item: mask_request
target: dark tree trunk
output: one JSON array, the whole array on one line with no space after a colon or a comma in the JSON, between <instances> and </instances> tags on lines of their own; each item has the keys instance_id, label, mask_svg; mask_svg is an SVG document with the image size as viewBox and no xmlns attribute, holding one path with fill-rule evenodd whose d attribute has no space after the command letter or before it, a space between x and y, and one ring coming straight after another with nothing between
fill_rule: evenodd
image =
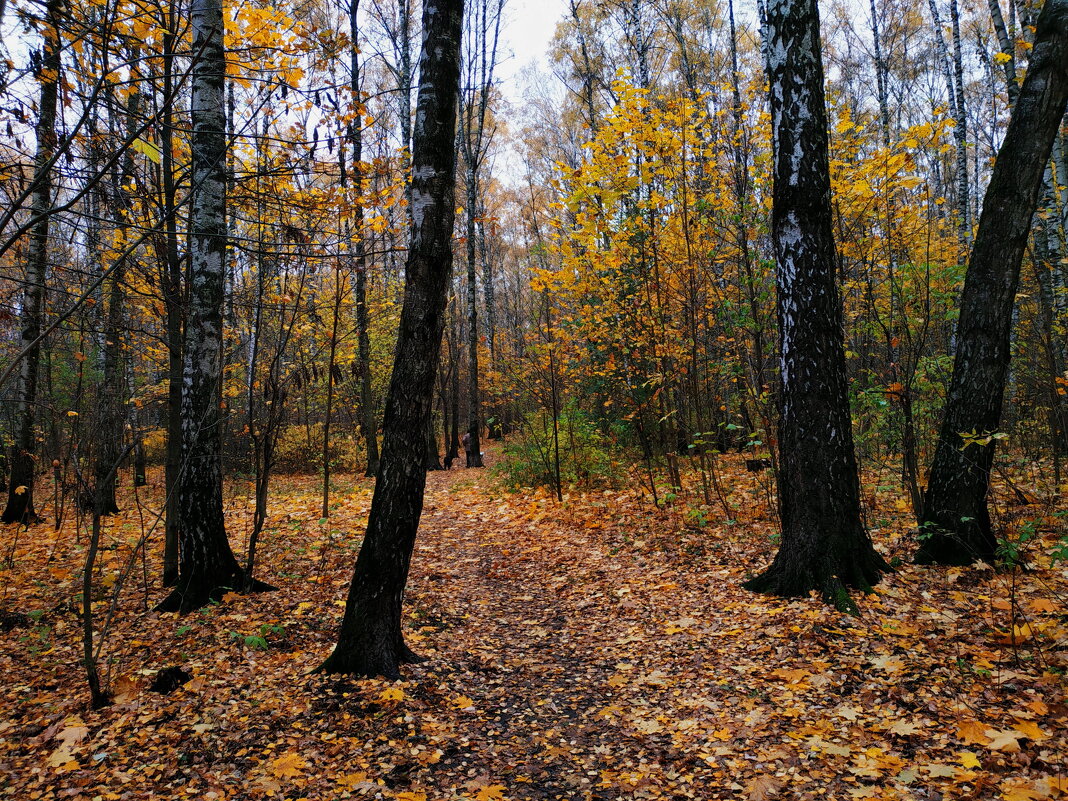
<instances>
[{"instance_id":1,"label":"dark tree trunk","mask_svg":"<svg viewBox=\"0 0 1068 801\"><path fill-rule=\"evenodd\" d=\"M175 174L173 158L173 139L174 49L177 25L176 14L167 11L167 32L163 38L164 61L163 65L164 101L166 105L161 111L162 177L162 206L165 219L165 236L161 269L162 293L165 305L168 364L167 440L165 456L165 545L162 578L163 587L173 586L178 582L179 566L179 524L178 503L181 478L181 410L184 334L183 270L178 246Z\"/></svg>"},{"instance_id":2,"label":"dark tree trunk","mask_svg":"<svg viewBox=\"0 0 1068 801\"><path fill-rule=\"evenodd\" d=\"M186 329L182 401L182 473L178 504L180 548L179 579L176 588L159 606L159 610L187 613L244 585L244 574L232 552L225 531L222 500L222 482L220 390L222 375L222 318L225 277L226 239L225 134L223 16L222 0L193 0L190 8L194 53L199 54L192 69L192 197L190 213L190 291Z\"/></svg>"},{"instance_id":3,"label":"dark tree trunk","mask_svg":"<svg viewBox=\"0 0 1068 801\"><path fill-rule=\"evenodd\" d=\"M122 340L125 311L125 299L123 283L125 278L125 263L119 263L111 279L104 332L103 361L103 374L97 400L97 436L94 471L95 488L94 513L110 516L120 511L115 497L119 463L125 452L123 446L125 423L124 407L125 383L123 372L123 353ZM115 176L112 195L120 205L114 211L114 219L121 224L124 212L130 211L129 197L126 189L134 175L132 149L125 156L121 173ZM139 115L140 95L135 91L127 99L127 136L131 137Z\"/></svg>"},{"instance_id":4,"label":"dark tree trunk","mask_svg":"<svg viewBox=\"0 0 1068 801\"><path fill-rule=\"evenodd\" d=\"M836 269L828 163L828 146L817 0L784 0L768 6L770 97L774 137L775 163L773 233L776 250L781 363L778 487L782 521L781 547L772 565L761 575L746 583L747 589L784 596L799 596L815 589L841 609L853 608L845 587L868 590L888 567L873 547L861 523L858 482L847 393L841 304L835 277Z\"/></svg>"},{"instance_id":5,"label":"dark tree trunk","mask_svg":"<svg viewBox=\"0 0 1068 801\"><path fill-rule=\"evenodd\" d=\"M321 672L398 677L400 665L418 658L405 646L401 629L402 600L422 508L425 482L426 427L431 411L452 261L451 241L454 221L455 133L463 0L425 0L423 7L423 45L420 60L420 85L413 145L412 218L404 297L393 369L385 410L383 450L364 542L358 557L335 650L319 668Z\"/></svg>"},{"instance_id":6,"label":"dark tree trunk","mask_svg":"<svg viewBox=\"0 0 1068 801\"><path fill-rule=\"evenodd\" d=\"M915 558L920 563L963 564L995 557L996 543L987 506L987 494L996 440L986 438L998 431L1010 356L1010 332L1021 263L1046 166L1068 99L1068 0L1047 0L1038 20L1031 61L1013 111L986 194L961 299L954 368L925 499L923 540ZM975 434L968 441L986 440L986 444L967 444L962 433Z\"/></svg>"},{"instance_id":7,"label":"dark tree trunk","mask_svg":"<svg viewBox=\"0 0 1068 801\"><path fill-rule=\"evenodd\" d=\"M367 457L365 475L369 477L377 474L379 459L376 418L373 398L370 356L369 316L367 306L367 275L366 252L364 241L363 177L360 165L362 158L362 128L363 120L361 115L352 124L350 136L353 148L353 170L356 200L353 209L355 236L352 246L353 267L355 274L355 306L357 329L357 359L360 388L360 425L365 442ZM357 49L358 35L357 17L359 0L352 0L349 11L350 33L352 45L350 57L350 75L353 98L360 99L360 68Z\"/></svg>"},{"instance_id":8,"label":"dark tree trunk","mask_svg":"<svg viewBox=\"0 0 1068 801\"><path fill-rule=\"evenodd\" d=\"M37 342L42 330L49 241L53 156L55 152L58 87L61 62L59 34L60 1L48 0L43 52L40 67L40 107L36 130L36 150L31 215L39 220L30 231L21 313L21 348L28 348L21 362L16 394L15 438L11 450L7 504L0 518L5 523L15 522L29 524L38 522L33 500L35 471L37 390L41 349Z\"/></svg>"}]
</instances>

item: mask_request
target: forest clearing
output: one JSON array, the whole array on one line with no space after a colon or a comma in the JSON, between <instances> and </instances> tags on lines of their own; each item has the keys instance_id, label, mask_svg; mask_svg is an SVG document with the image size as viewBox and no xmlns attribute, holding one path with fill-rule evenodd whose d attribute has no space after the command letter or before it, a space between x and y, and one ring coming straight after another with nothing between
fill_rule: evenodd
<instances>
[{"instance_id":1,"label":"forest clearing","mask_svg":"<svg viewBox=\"0 0 1068 801\"><path fill-rule=\"evenodd\" d=\"M101 649L115 703L95 712L88 708L77 601L85 547L71 527L38 526L14 547L12 526L4 529L3 609L22 609L26 619L4 616L0 668L4 673L0 766L6 798L237 798L536 799L1055 799L1068 794L1068 708L1064 696L1068 583L1062 570L1048 569L1052 512L1041 503L1004 509L1007 526L1035 525L1027 573L997 573L985 565L949 569L900 565L852 617L808 599L785 601L744 591L739 584L773 554L776 525L763 478L733 456L723 459L721 479L737 521L697 526L684 506L658 511L633 487L570 495L562 505L546 492L504 490L488 472L458 469L432 474L406 601L405 636L426 662L406 668L400 682L309 675L333 644L345 589L370 501L369 480L340 475L330 520L318 520L319 481L297 477L279 479L277 511L264 537L263 575L278 591L230 597L184 618L150 611L162 594L151 579L146 591L136 546L160 499L158 482L108 524L94 585L103 616L123 568L132 562ZM865 483L866 509L877 545L888 556L907 554L909 524L887 474ZM247 484L228 487L229 530L247 531L251 490ZM159 687L160 670L185 670L177 682ZM157 549L149 548L148 576L158 575Z\"/></svg>"}]
</instances>

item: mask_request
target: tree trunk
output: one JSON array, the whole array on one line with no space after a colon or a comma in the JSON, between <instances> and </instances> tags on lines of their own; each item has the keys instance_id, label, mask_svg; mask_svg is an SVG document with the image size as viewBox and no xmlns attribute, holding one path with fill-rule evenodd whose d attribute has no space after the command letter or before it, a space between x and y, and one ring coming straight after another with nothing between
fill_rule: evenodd
<instances>
[{"instance_id":1,"label":"tree trunk","mask_svg":"<svg viewBox=\"0 0 1068 801\"><path fill-rule=\"evenodd\" d=\"M165 457L165 542L162 584L167 587L177 585L179 572L179 522L178 503L181 479L181 408L185 312L182 263L178 246L175 174L173 156L173 140L174 48L177 24L176 15L170 10L167 16L167 32L163 38L164 62L164 107L161 111L162 179L162 208L165 219L165 239L161 280L165 309L168 365L167 439Z\"/></svg>"},{"instance_id":2,"label":"tree trunk","mask_svg":"<svg viewBox=\"0 0 1068 801\"><path fill-rule=\"evenodd\" d=\"M179 580L175 590L158 606L161 611L191 612L227 592L241 588L245 579L227 540L223 515L220 392L222 377L222 317L225 279L226 235L225 136L223 14L222 0L192 0L190 9L193 38L192 52L198 55L192 67L192 199L190 213L190 291L186 329L181 412L182 420L182 475L178 506L180 547Z\"/></svg>"},{"instance_id":3,"label":"tree trunk","mask_svg":"<svg viewBox=\"0 0 1068 801\"><path fill-rule=\"evenodd\" d=\"M21 312L21 348L28 348L20 364L15 407L16 412L15 439L11 449L8 499L0 521L30 524L38 522L33 500L35 472L37 388L40 362L40 344L34 345L42 330L48 257L53 157L56 145L56 121L61 52L59 25L61 3L57 0L48 0L40 74L40 107L36 130L36 151L31 216L38 219L30 231Z\"/></svg>"},{"instance_id":4,"label":"tree trunk","mask_svg":"<svg viewBox=\"0 0 1068 801\"><path fill-rule=\"evenodd\" d=\"M423 7L423 45L420 60L420 81L413 149L412 218L404 297L393 369L385 411L382 456L364 541L358 556L335 649L318 670L322 672L397 678L401 664L418 659L405 645L401 628L402 600L422 508L425 482L426 424L430 417L452 264L451 241L454 221L455 133L463 0L425 0Z\"/></svg>"},{"instance_id":5,"label":"tree trunk","mask_svg":"<svg viewBox=\"0 0 1068 801\"><path fill-rule=\"evenodd\" d=\"M355 277L354 285L357 332L357 359L360 388L360 420L367 456L365 476L376 476L379 464L378 429L374 406L370 360L369 316L367 306L367 266L364 240L363 177L360 165L362 158L362 114L352 122L350 137L353 148L353 173L355 185L355 202L353 206L355 237L351 247ZM359 0L352 0L349 14L351 47L350 60L350 79L353 98L359 103L360 96L360 68L357 49L358 33L357 16ZM401 125L406 148L410 123L408 105L402 98ZM407 25L402 18L402 31L406 37ZM400 9L403 16L409 13L404 9ZM406 84L402 94L407 92Z\"/></svg>"},{"instance_id":6,"label":"tree trunk","mask_svg":"<svg viewBox=\"0 0 1068 801\"><path fill-rule=\"evenodd\" d=\"M950 5L952 44L953 79L955 100L954 115L954 134L956 142L956 158L958 205L960 237L962 242L969 243L971 238L971 213L967 151L967 118L963 77L963 61L957 0L951 0Z\"/></svg>"},{"instance_id":7,"label":"tree trunk","mask_svg":"<svg viewBox=\"0 0 1068 801\"><path fill-rule=\"evenodd\" d=\"M781 467L777 475L782 521L782 543L774 562L763 574L744 584L750 590L785 596L804 595L814 589L843 610L854 608L845 587L868 590L888 567L876 551L861 523L858 481L847 392L842 313L836 278L822 63L817 0L784 0L768 4L770 98L774 136L775 170L772 222L777 264L781 383L779 439Z\"/></svg>"},{"instance_id":8,"label":"tree trunk","mask_svg":"<svg viewBox=\"0 0 1068 801\"><path fill-rule=\"evenodd\" d=\"M480 445L481 414L479 390L478 323L476 244L476 225L475 221L478 193L477 183L478 174L470 158L467 170L467 206L466 210L467 256L468 383L469 403L470 412L467 432L470 436L470 450L471 458L468 467L482 467Z\"/></svg>"},{"instance_id":9,"label":"tree trunk","mask_svg":"<svg viewBox=\"0 0 1068 801\"><path fill-rule=\"evenodd\" d=\"M924 537L915 558L919 563L968 564L977 559L991 560L995 555L996 545L986 501L994 455L995 435L1000 423L1004 388L1010 360L1010 331L1021 263L1046 166L1068 99L1068 0L1047 0L1038 20L1031 60L990 179L962 294L953 373L925 500ZM964 432L975 435L966 440L961 436Z\"/></svg>"}]
</instances>

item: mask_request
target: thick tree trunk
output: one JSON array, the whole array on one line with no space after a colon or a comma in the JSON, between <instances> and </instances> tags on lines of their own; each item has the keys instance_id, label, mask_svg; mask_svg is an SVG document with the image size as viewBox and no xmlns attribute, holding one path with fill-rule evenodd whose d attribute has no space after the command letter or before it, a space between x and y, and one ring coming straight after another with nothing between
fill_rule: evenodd
<instances>
[{"instance_id":1,"label":"thick tree trunk","mask_svg":"<svg viewBox=\"0 0 1068 801\"><path fill-rule=\"evenodd\" d=\"M1068 0L1047 0L1039 18L1031 60L990 179L962 294L953 373L925 499L923 539L915 558L920 563L966 564L978 559L990 560L995 556L996 544L987 506L987 494L996 440L973 444L968 441L983 440L998 431L1010 356L1010 331L1021 263L1046 166L1068 99ZM961 438L964 433L975 434L970 440Z\"/></svg>"},{"instance_id":2,"label":"thick tree trunk","mask_svg":"<svg viewBox=\"0 0 1068 801\"><path fill-rule=\"evenodd\" d=\"M192 200L190 214L190 291L186 329L182 401L182 476L178 505L180 546L179 581L174 591L159 606L160 611L190 612L244 584L244 574L232 553L225 531L222 499L221 416L219 398L222 375L222 318L225 277L226 239L225 133L223 15L222 0L193 0L190 8L193 43L192 52L198 54L192 69Z\"/></svg>"},{"instance_id":3,"label":"thick tree trunk","mask_svg":"<svg viewBox=\"0 0 1068 801\"><path fill-rule=\"evenodd\" d=\"M845 587L868 590L888 567L874 548L861 522L858 481L847 392L841 303L837 286L828 161L828 146L817 0L774 0L768 4L770 91L775 153L775 172L772 222L777 264L781 367L778 486L782 520L782 546L769 569L744 585L751 590L786 596L803 595L814 589L842 609L853 608Z\"/></svg>"},{"instance_id":4,"label":"thick tree trunk","mask_svg":"<svg viewBox=\"0 0 1068 801\"><path fill-rule=\"evenodd\" d=\"M55 151L57 106L60 65L59 19L61 4L58 0L48 0L43 50L39 75L40 85L40 102L36 133L35 169L31 213L38 221L30 231L21 312L21 350L36 342L42 332L49 243L53 156ZM41 349L37 343L29 348L21 362L15 400L15 436L11 451L7 504L0 518L5 523L15 522L29 524L38 522L33 499L35 472L37 390Z\"/></svg>"},{"instance_id":5,"label":"thick tree trunk","mask_svg":"<svg viewBox=\"0 0 1068 801\"><path fill-rule=\"evenodd\" d=\"M358 556L336 648L319 669L323 672L398 677L400 665L417 659L404 643L401 627L402 600L422 508L425 482L426 424L430 417L452 264L451 241L454 221L455 133L463 0L425 0L423 7L423 45L420 60L420 85L414 134L411 237L406 272L405 292L393 370L385 409L382 457L364 541Z\"/></svg>"}]
</instances>

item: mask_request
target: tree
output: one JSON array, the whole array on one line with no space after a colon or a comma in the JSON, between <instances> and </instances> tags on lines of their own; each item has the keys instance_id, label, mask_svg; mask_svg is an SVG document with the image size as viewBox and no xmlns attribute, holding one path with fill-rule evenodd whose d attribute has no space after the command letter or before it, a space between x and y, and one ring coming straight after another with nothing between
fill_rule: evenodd
<instances>
[{"instance_id":1,"label":"tree","mask_svg":"<svg viewBox=\"0 0 1068 801\"><path fill-rule=\"evenodd\" d=\"M16 392L16 434L11 453L7 504L0 518L1 522L37 523L33 500L36 442L36 421L41 334L43 326L46 278L48 263L52 194L52 172L55 160L57 104L61 62L61 49L59 25L61 0L50 0L47 5L43 48L37 67L40 89L39 114L36 127L36 149L31 212L36 221L31 230L26 260L25 283L20 315L21 343L25 350L21 363Z\"/></svg>"},{"instance_id":2,"label":"tree","mask_svg":"<svg viewBox=\"0 0 1068 801\"><path fill-rule=\"evenodd\" d=\"M476 0L468 17L468 50L465 67L465 87L460 96L460 152L464 160L466 197L467 309L469 424L471 462L468 467L482 467L480 436L482 423L479 377L479 333L477 305L476 251L482 171L494 129L487 129L487 119L497 58L499 36L504 0Z\"/></svg>"},{"instance_id":3,"label":"tree","mask_svg":"<svg viewBox=\"0 0 1068 801\"><path fill-rule=\"evenodd\" d=\"M775 160L772 226L776 255L781 382L779 435L780 467L777 475L782 528L781 546L770 568L744 585L754 591L785 596L805 595L814 588L842 609L852 608L845 587L868 590L888 567L875 550L860 520L859 487L847 393L841 303L835 277L837 257L833 240L827 133L817 0L778 0L767 5L769 77Z\"/></svg>"},{"instance_id":4,"label":"tree","mask_svg":"<svg viewBox=\"0 0 1068 801\"><path fill-rule=\"evenodd\" d=\"M451 242L454 222L455 136L463 0L425 0L423 11L424 36L420 61L420 82L413 145L411 240L406 268L405 292L392 375L385 408L383 449L366 532L355 566L337 644L318 671L397 678L400 665L418 659L405 645L401 628L402 599L422 508L425 481L426 429L432 410L434 384L444 324L445 307L452 266Z\"/></svg>"},{"instance_id":5,"label":"tree","mask_svg":"<svg viewBox=\"0 0 1068 801\"><path fill-rule=\"evenodd\" d=\"M226 238L226 121L224 99L225 65L222 0L193 0L190 10L195 60L192 75L192 192L190 216L190 281L181 409L182 419L182 471L178 501L180 558L178 582L173 592L159 605L159 610L187 613L222 595L228 589L241 589L245 577L227 541L223 516L220 393L222 377L222 317L225 281Z\"/></svg>"},{"instance_id":6,"label":"tree","mask_svg":"<svg viewBox=\"0 0 1068 801\"><path fill-rule=\"evenodd\" d=\"M1029 68L1022 85L988 186L961 297L954 368L925 498L923 539L915 557L919 563L964 564L995 557L996 543L987 506L987 495L1010 358L1010 333L1020 268L1045 170L1068 100L1068 0L1047 0L1039 17Z\"/></svg>"}]
</instances>

